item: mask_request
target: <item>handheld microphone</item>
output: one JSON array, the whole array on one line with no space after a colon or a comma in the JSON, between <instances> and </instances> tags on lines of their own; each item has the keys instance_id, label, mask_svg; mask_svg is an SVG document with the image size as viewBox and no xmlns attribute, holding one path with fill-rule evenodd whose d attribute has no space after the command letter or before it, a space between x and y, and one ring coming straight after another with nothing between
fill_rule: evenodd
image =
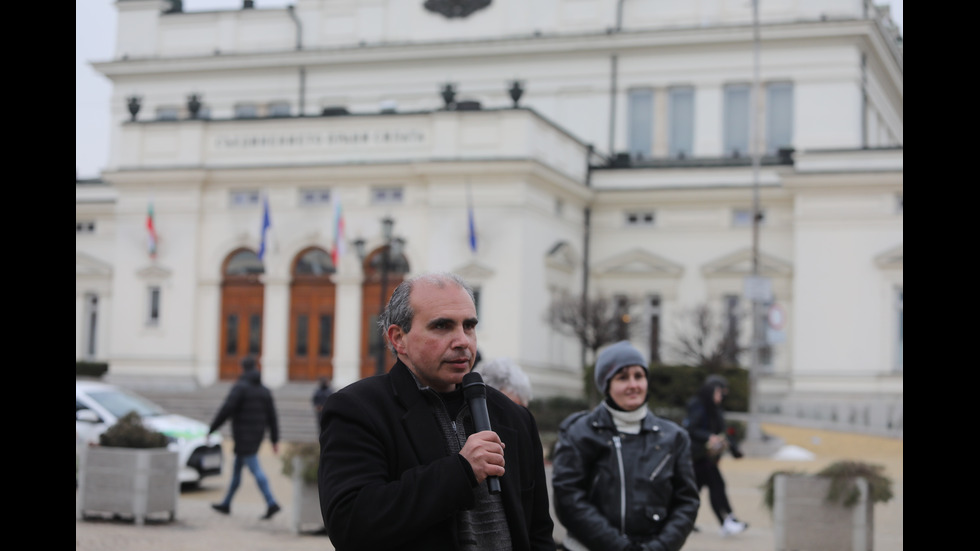
<instances>
[{"instance_id":1,"label":"handheld microphone","mask_svg":"<svg viewBox=\"0 0 980 551\"><path fill-rule=\"evenodd\" d=\"M472 371L463 376L462 386L464 395L468 401L476 432L491 430L488 411L486 403L486 388L481 374ZM499 479L495 476L488 476L487 481L490 494L499 494L501 490Z\"/></svg>"}]
</instances>

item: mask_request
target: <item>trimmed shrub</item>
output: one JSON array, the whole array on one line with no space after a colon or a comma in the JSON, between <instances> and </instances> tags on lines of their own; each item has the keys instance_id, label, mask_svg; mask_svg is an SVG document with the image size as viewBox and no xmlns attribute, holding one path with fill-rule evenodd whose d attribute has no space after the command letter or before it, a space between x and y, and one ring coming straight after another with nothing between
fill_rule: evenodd
<instances>
[{"instance_id":1,"label":"trimmed shrub","mask_svg":"<svg viewBox=\"0 0 980 551\"><path fill-rule=\"evenodd\" d=\"M108 363L104 362L98 362L76 361L76 377L82 376L83 377L94 377L101 378L108 370Z\"/></svg>"},{"instance_id":2,"label":"trimmed shrub","mask_svg":"<svg viewBox=\"0 0 980 551\"><path fill-rule=\"evenodd\" d=\"M100 445L107 447L128 448L167 448L169 440L166 435L145 426L141 418L135 411L131 411L122 417L113 425L100 435Z\"/></svg>"}]
</instances>

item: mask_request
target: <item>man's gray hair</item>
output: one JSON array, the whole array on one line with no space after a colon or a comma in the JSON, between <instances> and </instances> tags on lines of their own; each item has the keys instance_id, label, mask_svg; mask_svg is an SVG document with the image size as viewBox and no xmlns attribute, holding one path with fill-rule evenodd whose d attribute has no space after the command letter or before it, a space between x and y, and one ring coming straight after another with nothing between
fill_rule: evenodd
<instances>
[{"instance_id":1,"label":"man's gray hair","mask_svg":"<svg viewBox=\"0 0 980 551\"><path fill-rule=\"evenodd\" d=\"M397 325L406 333L410 331L415 313L411 306L410 299L411 292L416 282L423 282L443 289L448 285L455 285L464 290L475 305L474 293L472 288L460 275L449 272L439 272L422 274L405 280L396 287L378 323L381 332L382 342L387 342L387 331L390 326ZM388 346L393 355L397 356L397 352L393 344L388 341Z\"/></svg>"},{"instance_id":2,"label":"man's gray hair","mask_svg":"<svg viewBox=\"0 0 980 551\"><path fill-rule=\"evenodd\" d=\"M529 403L532 397L532 392L529 378L519 365L509 358L502 357L480 363L474 370L482 375L485 383L501 391L516 395L525 405Z\"/></svg>"}]
</instances>

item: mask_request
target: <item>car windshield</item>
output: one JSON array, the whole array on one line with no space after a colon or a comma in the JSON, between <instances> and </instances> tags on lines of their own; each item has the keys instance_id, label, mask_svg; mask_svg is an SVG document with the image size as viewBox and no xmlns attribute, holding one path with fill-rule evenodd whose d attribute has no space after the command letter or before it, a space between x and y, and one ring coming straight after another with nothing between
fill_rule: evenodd
<instances>
[{"instance_id":1,"label":"car windshield","mask_svg":"<svg viewBox=\"0 0 980 551\"><path fill-rule=\"evenodd\" d=\"M146 399L136 395L116 390L99 390L89 393L90 397L111 413L118 418L122 417L131 411L135 411L142 417L149 417L167 414L161 407Z\"/></svg>"}]
</instances>

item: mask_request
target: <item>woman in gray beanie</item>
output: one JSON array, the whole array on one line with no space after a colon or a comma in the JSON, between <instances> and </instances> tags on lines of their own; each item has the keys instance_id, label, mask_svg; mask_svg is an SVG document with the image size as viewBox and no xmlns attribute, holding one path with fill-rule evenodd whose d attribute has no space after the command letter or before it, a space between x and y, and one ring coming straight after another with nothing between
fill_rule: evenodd
<instances>
[{"instance_id":1,"label":"woman in gray beanie","mask_svg":"<svg viewBox=\"0 0 980 551\"><path fill-rule=\"evenodd\" d=\"M677 551L682 547L693 527L700 503L692 467L690 441L687 432L671 421L656 416L647 408L648 367L643 355L627 341L620 341L600 351L595 368L595 383L606 399L593 410L572 414L561 423L553 460L554 507L558 518L568 532L562 547L572 551Z\"/></svg>"}]
</instances>

